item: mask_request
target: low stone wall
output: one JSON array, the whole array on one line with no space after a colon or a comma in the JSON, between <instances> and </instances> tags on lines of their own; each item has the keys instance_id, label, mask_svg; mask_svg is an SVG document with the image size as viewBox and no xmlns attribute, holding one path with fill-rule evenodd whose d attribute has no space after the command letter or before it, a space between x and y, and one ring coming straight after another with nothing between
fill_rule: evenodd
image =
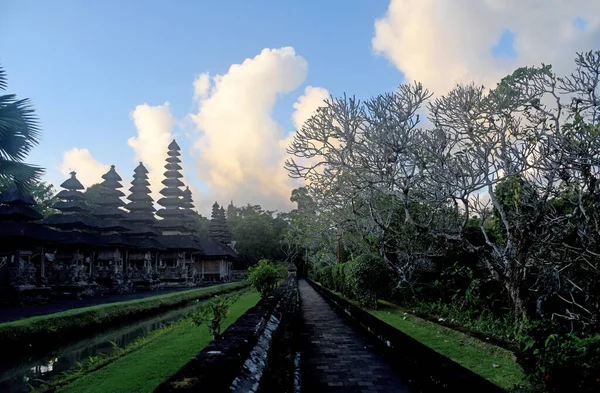
<instances>
[{"instance_id":1,"label":"low stone wall","mask_svg":"<svg viewBox=\"0 0 600 393\"><path fill-rule=\"evenodd\" d=\"M314 289L318 292L334 307L342 311L355 325L377 340L382 349L399 370L423 391L431 392L456 391L495 393L505 392L501 388L421 343L362 309L315 283L311 279L306 279Z\"/></svg>"},{"instance_id":2,"label":"low stone wall","mask_svg":"<svg viewBox=\"0 0 600 393\"><path fill-rule=\"evenodd\" d=\"M297 280L295 274L290 274L284 285L275 291L273 296L259 301L256 306L250 309L224 332L221 339L210 344L175 374L156 388L155 392L161 393L170 392L256 392L259 388L269 361L269 357L273 339L279 332L282 320L289 311L290 299L297 295Z\"/></svg>"}]
</instances>

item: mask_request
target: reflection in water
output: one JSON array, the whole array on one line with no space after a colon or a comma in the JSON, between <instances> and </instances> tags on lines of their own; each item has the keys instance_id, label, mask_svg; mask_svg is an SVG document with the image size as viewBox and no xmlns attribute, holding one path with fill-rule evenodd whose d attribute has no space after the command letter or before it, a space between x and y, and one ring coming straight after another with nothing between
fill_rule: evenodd
<instances>
[{"instance_id":1,"label":"reflection in water","mask_svg":"<svg viewBox=\"0 0 600 393\"><path fill-rule=\"evenodd\" d=\"M122 348L136 339L164 326L170 322L176 321L187 314L194 306L187 307L167 312L158 316L143 320L121 327L102 332L90 338L73 343L53 351L39 356L22 359L15 359L0 364L0 392L13 393L30 392L29 384L37 380L47 380L67 370L90 357L105 353L110 354L118 347Z\"/></svg>"}]
</instances>

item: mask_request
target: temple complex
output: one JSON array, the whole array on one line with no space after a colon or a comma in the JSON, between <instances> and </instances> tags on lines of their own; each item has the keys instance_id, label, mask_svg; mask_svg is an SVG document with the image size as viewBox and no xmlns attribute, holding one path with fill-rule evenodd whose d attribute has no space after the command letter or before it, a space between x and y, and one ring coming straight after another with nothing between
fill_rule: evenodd
<instances>
[{"instance_id":1,"label":"temple complex","mask_svg":"<svg viewBox=\"0 0 600 393\"><path fill-rule=\"evenodd\" d=\"M98 189L99 196L92 207L84 192L85 188L77 178L75 172L71 172L69 178L59 186L63 189L55 196L58 200L52 207L59 212L44 219L34 208L37 203L28 195L20 194L14 186L0 193L0 292L10 294L3 299L14 299L17 292L52 292L53 296L81 296L99 292L124 292L138 288L151 289L169 286L194 286L206 281L226 281L231 279L232 265L237 256L231 246L231 235L228 230L224 210L215 203L209 236L198 236L198 222L191 190L182 182L180 148L174 139L168 147L161 198L156 202L161 208L156 211L148 179L148 171L141 162L135 169L126 204L123 199L122 180L113 164L103 177Z\"/></svg>"}]
</instances>

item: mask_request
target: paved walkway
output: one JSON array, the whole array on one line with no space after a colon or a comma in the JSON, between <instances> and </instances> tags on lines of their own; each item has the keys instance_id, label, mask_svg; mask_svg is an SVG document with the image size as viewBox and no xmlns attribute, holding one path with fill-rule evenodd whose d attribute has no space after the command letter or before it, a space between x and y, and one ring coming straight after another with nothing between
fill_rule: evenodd
<instances>
[{"instance_id":1,"label":"paved walkway","mask_svg":"<svg viewBox=\"0 0 600 393\"><path fill-rule=\"evenodd\" d=\"M307 392L387 392L411 392L394 370L369 342L364 338L323 299L305 280L299 280L299 286L302 313L305 325L303 336L305 346L302 360L304 367L303 390Z\"/></svg>"}]
</instances>

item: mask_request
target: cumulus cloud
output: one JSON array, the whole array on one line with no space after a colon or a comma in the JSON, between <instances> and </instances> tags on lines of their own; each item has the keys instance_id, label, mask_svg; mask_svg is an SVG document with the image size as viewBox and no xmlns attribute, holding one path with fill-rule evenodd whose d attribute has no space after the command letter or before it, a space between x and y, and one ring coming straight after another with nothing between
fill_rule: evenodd
<instances>
[{"instance_id":1,"label":"cumulus cloud","mask_svg":"<svg viewBox=\"0 0 600 393\"><path fill-rule=\"evenodd\" d=\"M374 51L390 60L405 75L407 80L418 80L437 94L444 94L457 83L474 81L492 88L501 78L516 68L525 65L552 64L558 75L572 71L575 52L596 49L600 41L600 2L593 0L570 1L566 0L533 0L529 1L509 0L472 0L450 1L426 0L391 0L387 13L375 22L375 34L372 41ZM494 57L491 51L506 29L514 33L514 48L517 57L511 58ZM578 17L586 21L584 29L581 23L576 23Z\"/></svg>"},{"instance_id":2,"label":"cumulus cloud","mask_svg":"<svg viewBox=\"0 0 600 393\"><path fill-rule=\"evenodd\" d=\"M102 181L101 176L105 174L110 168L110 166L99 162L92 156L88 149L74 148L63 153L63 160L59 170L65 176L65 180L69 177L69 173L73 171L77 172L77 177L82 184L87 187Z\"/></svg>"},{"instance_id":3,"label":"cumulus cloud","mask_svg":"<svg viewBox=\"0 0 600 393\"><path fill-rule=\"evenodd\" d=\"M206 184L212 197L225 204L232 199L237 204L250 202L263 204L266 208L283 210L290 207L289 196L294 183L289 179L283 166L286 136L285 129L273 119L272 112L278 96L296 90L304 81L307 74L307 62L290 47L275 49L265 49L255 57L246 59L240 64L232 64L226 74L212 76L207 84L208 74L201 74L194 83L194 96L198 103L198 113L190 115L199 130L198 138L193 147L196 164L196 173ZM300 108L308 107L322 91L312 87L310 97L298 102L293 120L299 120L306 115L306 109L302 109L302 114L297 114Z\"/></svg>"},{"instance_id":4,"label":"cumulus cloud","mask_svg":"<svg viewBox=\"0 0 600 393\"><path fill-rule=\"evenodd\" d=\"M294 112L292 115L292 119L294 124L295 129L300 129L306 120L308 120L318 108L324 105L324 101L328 99L330 95L326 89L321 87L307 86L302 96L300 96L296 103L293 104Z\"/></svg>"},{"instance_id":5,"label":"cumulus cloud","mask_svg":"<svg viewBox=\"0 0 600 393\"><path fill-rule=\"evenodd\" d=\"M162 184L167 148L173 137L172 132L176 121L172 115L169 103L165 102L163 105L153 106L146 104L139 105L132 111L130 115L137 129L137 136L128 139L129 146L131 146L135 153L136 160L142 161L149 171L149 177L150 187L153 193L154 198L158 197L158 192L163 188Z\"/></svg>"}]
</instances>

